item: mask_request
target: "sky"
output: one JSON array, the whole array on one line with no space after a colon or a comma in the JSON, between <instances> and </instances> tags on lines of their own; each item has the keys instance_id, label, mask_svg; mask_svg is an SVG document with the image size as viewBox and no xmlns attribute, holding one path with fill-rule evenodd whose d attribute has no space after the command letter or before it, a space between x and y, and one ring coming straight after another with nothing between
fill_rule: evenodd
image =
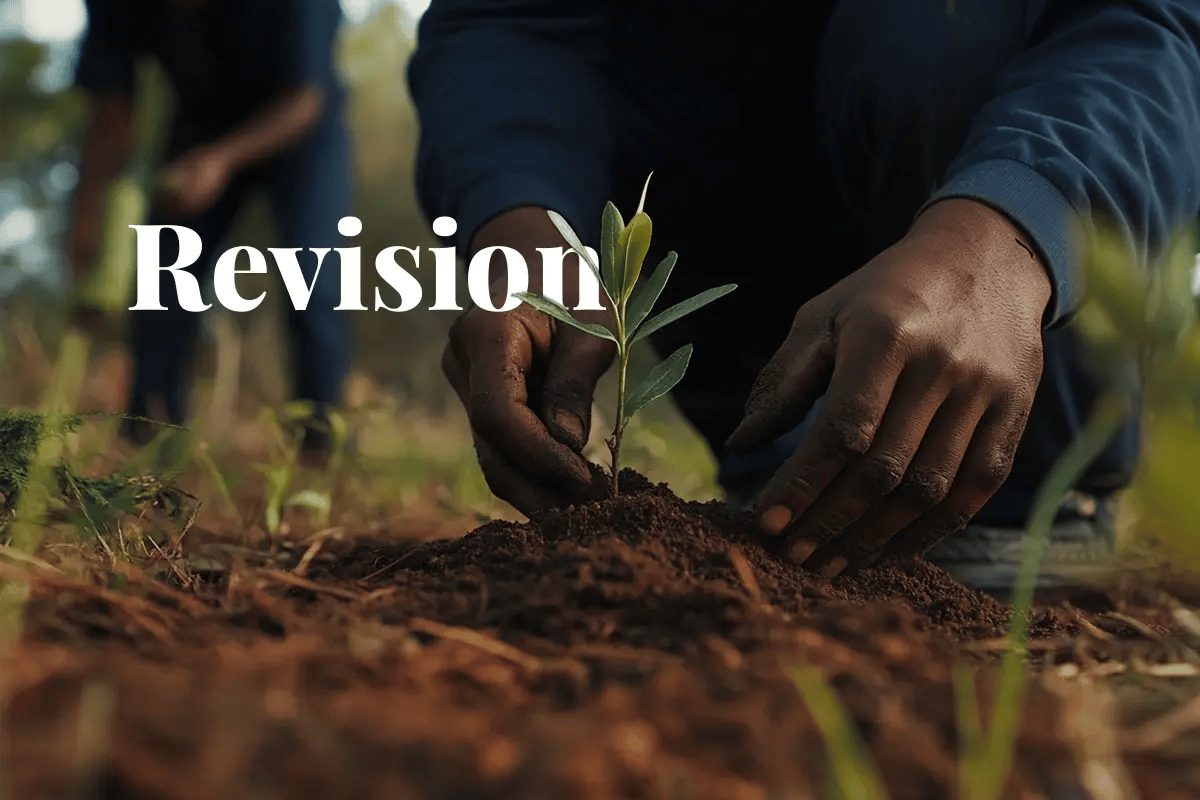
<instances>
[{"instance_id":1,"label":"sky","mask_svg":"<svg viewBox=\"0 0 1200 800\"><path fill-rule=\"evenodd\" d=\"M47 42L69 42L75 40L82 32L86 24L86 14L83 0L16 0L3 5L0 29L19 32L32 39ZM393 2L406 8L414 20L428 5L429 0L340 0L347 19L352 23L359 23L365 20L375 8L385 2Z\"/></svg>"}]
</instances>

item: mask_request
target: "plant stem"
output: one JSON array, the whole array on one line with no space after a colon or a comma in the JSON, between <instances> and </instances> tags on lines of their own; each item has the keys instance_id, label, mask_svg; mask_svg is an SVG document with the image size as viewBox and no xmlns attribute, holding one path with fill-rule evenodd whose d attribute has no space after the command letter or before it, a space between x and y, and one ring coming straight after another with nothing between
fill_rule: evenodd
<instances>
[{"instance_id":1,"label":"plant stem","mask_svg":"<svg viewBox=\"0 0 1200 800\"><path fill-rule=\"evenodd\" d=\"M1014 589L1009 631L1010 648L1004 653L992 722L986 744L987 753L981 762L990 766L990 773L980 784L989 788L992 797L999 797L1010 767L1023 703L1025 643L1036 586L1037 573L1057 514L1064 498L1112 438L1119 426L1126 410L1124 398L1109 394L1100 400L1082 433L1064 451L1054 465L1040 488L1028 527L1022 559Z\"/></svg>"},{"instance_id":2,"label":"plant stem","mask_svg":"<svg viewBox=\"0 0 1200 800\"><path fill-rule=\"evenodd\" d=\"M619 493L620 449L624 430L624 411L626 395L628 355L627 349L623 344L619 347L618 358L619 362L618 393L616 416L616 422L611 440L609 445L612 458L611 467L612 494L615 498Z\"/></svg>"}]
</instances>

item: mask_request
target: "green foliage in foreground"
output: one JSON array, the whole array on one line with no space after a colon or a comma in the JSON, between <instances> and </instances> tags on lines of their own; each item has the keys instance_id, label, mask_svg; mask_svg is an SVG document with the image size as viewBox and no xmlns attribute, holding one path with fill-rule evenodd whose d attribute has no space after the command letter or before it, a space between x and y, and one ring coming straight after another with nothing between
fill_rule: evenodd
<instances>
[{"instance_id":1,"label":"green foliage in foreground","mask_svg":"<svg viewBox=\"0 0 1200 800\"><path fill-rule=\"evenodd\" d=\"M730 284L711 289L679 303L652 317L650 313L666 285L677 259L677 252L669 252L646 281L639 286L643 265L649 250L653 223L643 209L649 182L648 178L635 216L626 224L613 202L607 202L602 215L600 261L599 267L568 222L554 211L547 212L556 228L583 262L593 271L611 305L613 328L578 320L562 305L552 299L526 292L514 293L516 297L557 320L593 336L613 342L617 347L618 382L616 419L608 445L611 455L611 482L613 495L617 495L621 441L627 424L634 414L671 391L684 376L692 353L692 344L682 346L651 370L638 385L630 389L626 381L631 347L661 328L733 291L737 285Z\"/></svg>"},{"instance_id":2,"label":"green foliage in foreground","mask_svg":"<svg viewBox=\"0 0 1200 800\"><path fill-rule=\"evenodd\" d=\"M172 485L172 476L130 475L118 472L99 477L84 477L69 464L61 460L50 466L50 493L58 500L65 517L81 524L77 527L98 535L107 522L122 514L132 514L149 504L167 509L174 517L184 509L185 494ZM77 430L91 414L71 413L52 419L46 414L0 408L0 493L6 515L17 507L23 491L29 488L32 466L40 448L47 439L65 437Z\"/></svg>"}]
</instances>

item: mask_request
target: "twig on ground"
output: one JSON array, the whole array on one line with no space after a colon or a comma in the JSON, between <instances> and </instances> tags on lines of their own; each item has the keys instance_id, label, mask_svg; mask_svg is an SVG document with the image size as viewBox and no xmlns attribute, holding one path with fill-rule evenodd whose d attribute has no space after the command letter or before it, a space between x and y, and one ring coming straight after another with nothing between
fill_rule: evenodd
<instances>
[{"instance_id":1,"label":"twig on ground","mask_svg":"<svg viewBox=\"0 0 1200 800\"><path fill-rule=\"evenodd\" d=\"M303 577L307 570L322 548L327 540L333 536L339 534L343 529L335 527L320 532L313 537L311 543L306 550L297 564L293 569L294 574Z\"/></svg>"},{"instance_id":2,"label":"twig on ground","mask_svg":"<svg viewBox=\"0 0 1200 800\"><path fill-rule=\"evenodd\" d=\"M1200 694L1182 705L1163 715L1147 722L1125 735L1123 741L1125 752L1146 752L1164 747L1185 733L1200 726Z\"/></svg>"},{"instance_id":3,"label":"twig on ground","mask_svg":"<svg viewBox=\"0 0 1200 800\"><path fill-rule=\"evenodd\" d=\"M532 672L540 671L542 667L541 660L493 637L471 629L447 625L423 618L411 618L407 623L410 629L439 638L457 641L477 648L496 656L513 662Z\"/></svg>"},{"instance_id":4,"label":"twig on ground","mask_svg":"<svg viewBox=\"0 0 1200 800\"><path fill-rule=\"evenodd\" d=\"M737 545L731 547L728 553L728 557L740 579L746 587L754 601L761 604L765 602L764 596L754 574L753 569Z\"/></svg>"},{"instance_id":5,"label":"twig on ground","mask_svg":"<svg viewBox=\"0 0 1200 800\"><path fill-rule=\"evenodd\" d=\"M294 573L275 570L259 569L251 572L251 575L313 592L326 594L343 599L356 602L364 598L362 594L331 586L327 586L304 578Z\"/></svg>"}]
</instances>

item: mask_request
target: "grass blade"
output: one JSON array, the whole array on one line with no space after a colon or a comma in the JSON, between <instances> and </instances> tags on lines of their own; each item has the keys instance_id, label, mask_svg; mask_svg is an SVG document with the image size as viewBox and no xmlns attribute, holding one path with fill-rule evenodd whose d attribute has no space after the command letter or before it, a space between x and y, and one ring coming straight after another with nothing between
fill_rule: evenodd
<instances>
[{"instance_id":1,"label":"grass blade","mask_svg":"<svg viewBox=\"0 0 1200 800\"><path fill-rule=\"evenodd\" d=\"M645 324L633 337L630 345L648 336L657 330L732 292L737 288L736 284L729 284L705 291L689 299L672 306L649 320Z\"/></svg>"},{"instance_id":2,"label":"grass blade","mask_svg":"<svg viewBox=\"0 0 1200 800\"><path fill-rule=\"evenodd\" d=\"M681 347L651 370L642 382L630 391L623 413L622 425L628 421L633 415L650 403L668 393L684 377L693 349L691 343Z\"/></svg>"},{"instance_id":3,"label":"grass blade","mask_svg":"<svg viewBox=\"0 0 1200 800\"><path fill-rule=\"evenodd\" d=\"M565 307L549 299L527 292L518 292L513 295L538 310L562 322L594 336L616 342L616 338L611 331L601 325L581 321L572 316Z\"/></svg>"},{"instance_id":4,"label":"grass blade","mask_svg":"<svg viewBox=\"0 0 1200 800\"><path fill-rule=\"evenodd\" d=\"M974 672L968 667L960 665L953 672L953 681L960 752L959 757L959 784L962 798L973 798L981 796L979 792L986 789L985 781L989 778L986 764L983 760L983 735L979 705L975 687Z\"/></svg>"},{"instance_id":5,"label":"grass blade","mask_svg":"<svg viewBox=\"0 0 1200 800\"><path fill-rule=\"evenodd\" d=\"M26 469L26 479L17 497L15 513L8 530L8 546L13 550L35 557L42 542L43 526L57 483L55 468L65 449L62 427L64 419L76 402L86 372L90 341L81 331L67 330L60 345L51 384L42 401L45 416L40 438ZM16 581L0 581L0 647L7 647L19 641L29 589L28 583Z\"/></svg>"},{"instance_id":6,"label":"grass blade","mask_svg":"<svg viewBox=\"0 0 1200 800\"><path fill-rule=\"evenodd\" d=\"M805 666L790 670L791 677L808 708L824 739L832 772L843 797L859 800L887 800L882 781L874 767L866 747L834 691L815 667Z\"/></svg>"},{"instance_id":7,"label":"grass blade","mask_svg":"<svg viewBox=\"0 0 1200 800\"><path fill-rule=\"evenodd\" d=\"M1069 445L1050 470L1037 495L1024 543L1024 550L1014 590L1009 632L1010 647L1003 655L998 689L981 768L987 775L980 778L979 786L987 792L980 797L992 800L999 797L1012 763L1023 705L1025 684L1025 644L1039 566L1059 508L1068 492L1075 486L1088 467L1107 445L1120 425L1126 410L1125 399L1110 395L1101 399L1082 433Z\"/></svg>"}]
</instances>

